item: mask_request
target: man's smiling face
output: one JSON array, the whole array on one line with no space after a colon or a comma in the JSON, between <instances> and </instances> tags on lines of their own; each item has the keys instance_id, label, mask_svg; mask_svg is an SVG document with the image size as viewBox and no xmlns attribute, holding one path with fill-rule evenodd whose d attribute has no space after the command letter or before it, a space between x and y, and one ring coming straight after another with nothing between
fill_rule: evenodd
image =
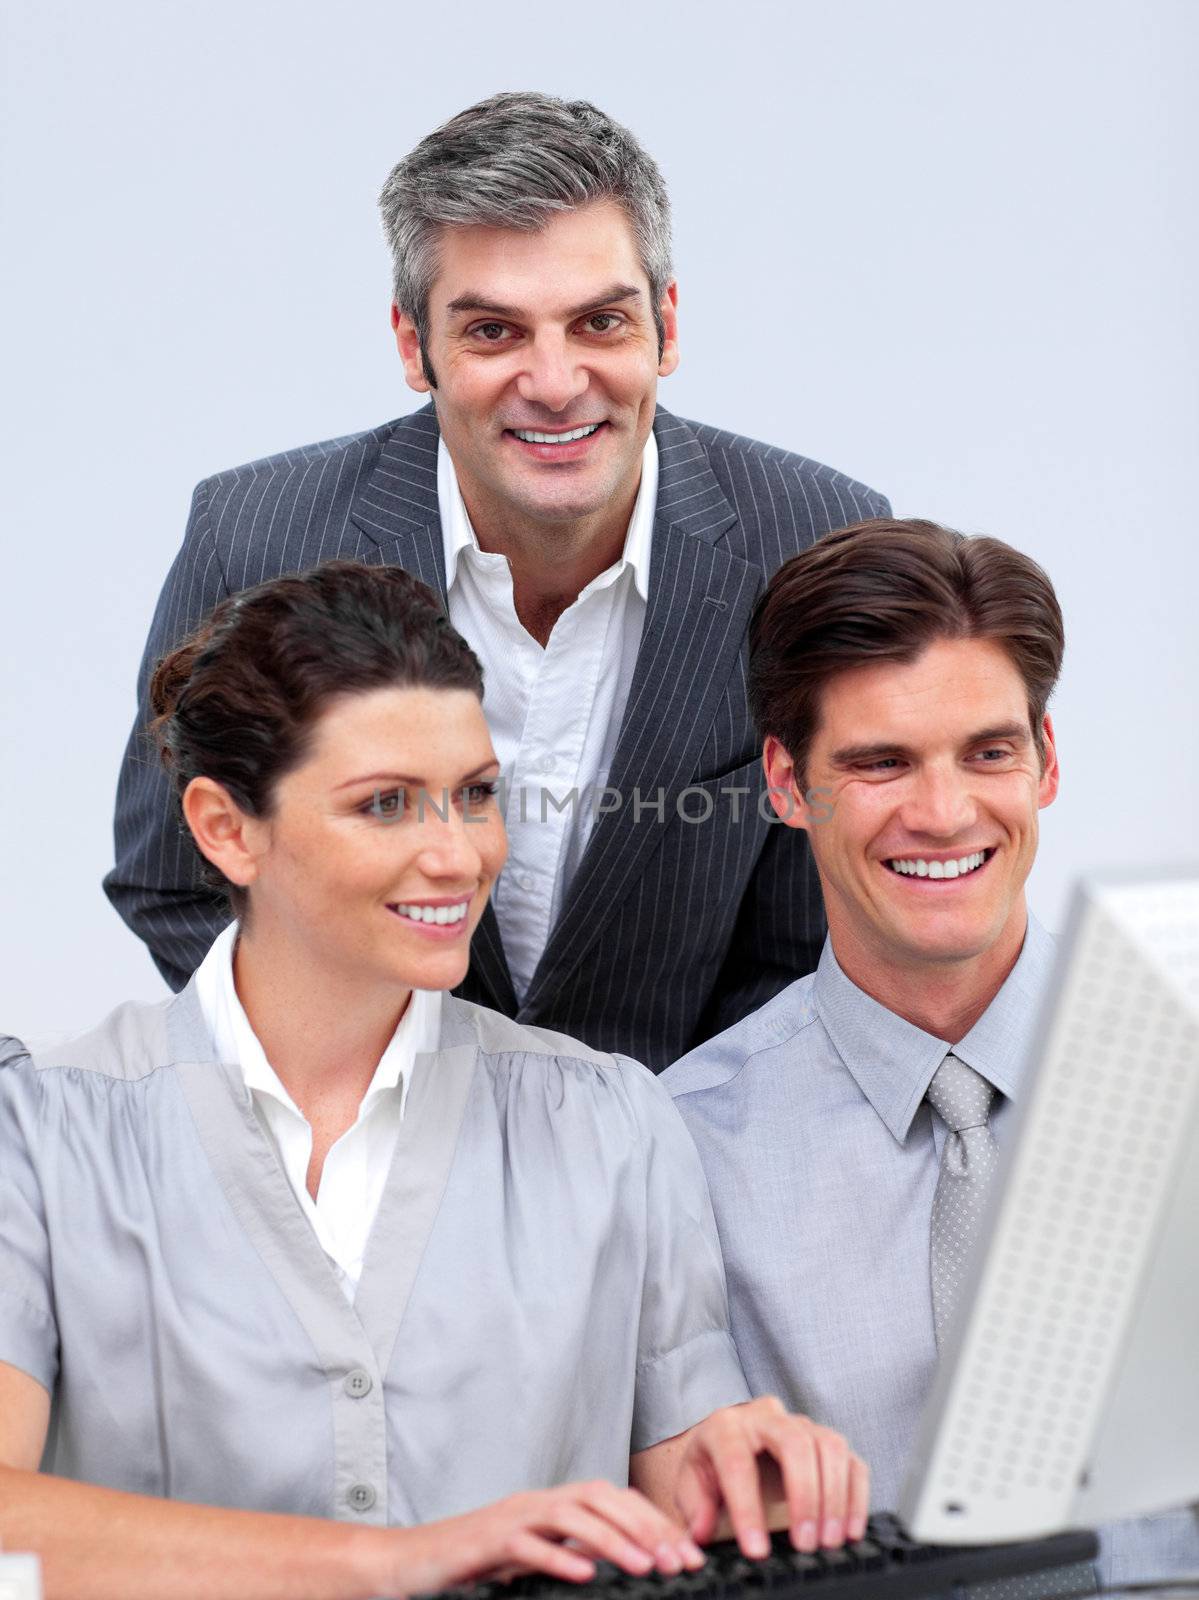
<instances>
[{"instance_id":1,"label":"man's smiling face","mask_svg":"<svg viewBox=\"0 0 1199 1600\"><path fill-rule=\"evenodd\" d=\"M641 456L654 416L657 380L677 366L674 284L659 307L667 336L661 352L649 286L626 214L616 202L604 201L559 214L537 233L481 226L443 227L439 243L439 268L429 295L427 346L439 424L472 518L511 526L515 520L564 525L604 514L620 503L627 515L639 481ZM408 384L421 392L431 389L411 319L392 312Z\"/></svg>"},{"instance_id":2,"label":"man's smiling face","mask_svg":"<svg viewBox=\"0 0 1199 1600\"><path fill-rule=\"evenodd\" d=\"M1026 920L1024 886L1038 846L1038 811L1057 795L1058 769L1051 720L1044 718L1045 761L1043 770L1029 722L1027 693L1019 673L1001 646L987 639L935 641L913 663L867 665L837 674L820 691L820 723L810 749L805 783L821 791L822 805L813 812L794 799L794 822L807 828L822 883L834 949L852 958L860 971L902 971L975 959L1001 946L1018 952ZM765 750L770 784L788 790L799 783L778 740L769 739Z\"/></svg>"}]
</instances>

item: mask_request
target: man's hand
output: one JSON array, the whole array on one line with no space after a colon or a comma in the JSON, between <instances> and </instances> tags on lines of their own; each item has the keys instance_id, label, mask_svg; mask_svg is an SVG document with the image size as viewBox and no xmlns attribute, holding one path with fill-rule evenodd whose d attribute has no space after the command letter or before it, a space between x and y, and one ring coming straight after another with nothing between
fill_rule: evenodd
<instances>
[{"instance_id":1,"label":"man's hand","mask_svg":"<svg viewBox=\"0 0 1199 1600\"><path fill-rule=\"evenodd\" d=\"M756 1560L770 1553L765 1500L785 1501L792 1544L801 1551L836 1546L864 1535L869 1499L869 1468L852 1452L842 1435L789 1412L772 1396L717 1411L684 1435L674 1483L674 1502L693 1538L702 1543L713 1538L722 1507L726 1508L733 1532L744 1555Z\"/></svg>"},{"instance_id":2,"label":"man's hand","mask_svg":"<svg viewBox=\"0 0 1199 1600\"><path fill-rule=\"evenodd\" d=\"M390 1593L409 1594L433 1591L478 1580L538 1571L566 1581L585 1582L595 1575L595 1560L604 1560L640 1576L654 1568L671 1576L703 1565L703 1554L680 1525L666 1516L637 1491L597 1481L517 1494L462 1516L398 1531Z\"/></svg>"}]
</instances>

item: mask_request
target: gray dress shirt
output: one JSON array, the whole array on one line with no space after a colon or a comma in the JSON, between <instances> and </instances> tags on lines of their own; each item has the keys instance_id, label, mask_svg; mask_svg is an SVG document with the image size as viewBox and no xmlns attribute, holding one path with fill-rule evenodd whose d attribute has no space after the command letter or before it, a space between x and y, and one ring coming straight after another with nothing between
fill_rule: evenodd
<instances>
[{"instance_id":1,"label":"gray dress shirt","mask_svg":"<svg viewBox=\"0 0 1199 1600\"><path fill-rule=\"evenodd\" d=\"M939 1040L888 1010L845 977L827 941L816 973L794 983L753 1015L682 1059L662 1075L699 1147L715 1209L728 1278L733 1334L752 1391L777 1393L789 1405L843 1432L872 1468L874 1505L893 1508L936 1361L930 1270L930 1216L947 1128L923 1097L948 1048L997 1088L989 1123L1001 1148L1008 1137L1038 1006L1051 969L1054 941L1032 917L1015 967L986 1011L961 1042ZM1106 1529L1102 1574L1108 1581L1199 1567L1199 1523L1187 1510Z\"/></svg>"},{"instance_id":2,"label":"gray dress shirt","mask_svg":"<svg viewBox=\"0 0 1199 1600\"><path fill-rule=\"evenodd\" d=\"M216 1061L193 983L161 1005L124 1005L88 1035L33 1058L0 1039L0 1359L34 1376L54 1398L45 1470L115 1488L190 1501L373 1522L425 1522L528 1488L593 1476L626 1482L629 1454L682 1431L718 1407L748 1398L728 1329L725 1288L713 1218L696 1152L667 1094L645 1068L446 996L438 1051L421 1057L351 1306L258 1121L240 1068Z\"/></svg>"}]
</instances>

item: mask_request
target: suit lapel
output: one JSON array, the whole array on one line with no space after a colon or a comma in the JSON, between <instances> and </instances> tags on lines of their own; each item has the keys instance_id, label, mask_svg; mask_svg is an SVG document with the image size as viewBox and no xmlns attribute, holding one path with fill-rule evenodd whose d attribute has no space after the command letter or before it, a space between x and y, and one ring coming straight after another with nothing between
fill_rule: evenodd
<instances>
[{"instance_id":1,"label":"suit lapel","mask_svg":"<svg viewBox=\"0 0 1199 1600\"><path fill-rule=\"evenodd\" d=\"M648 604L641 645L608 784L622 792L622 806L598 817L559 920L531 982L520 1016L530 1015L540 996L554 991L582 958L660 843L674 810L676 796L691 776L740 649L762 580L762 571L715 546L737 517L709 466L702 446L685 424L661 411L654 425L660 452L659 492L654 527ZM665 823L648 807L663 795ZM640 821L635 820L634 789L644 801Z\"/></svg>"},{"instance_id":2,"label":"suit lapel","mask_svg":"<svg viewBox=\"0 0 1199 1600\"><path fill-rule=\"evenodd\" d=\"M355 493L349 519L369 543L363 558L375 564L400 566L425 582L447 606L445 559L437 490L437 454L439 431L432 405L399 420L382 446L378 460ZM513 1015L518 1005L494 910L489 901L472 941L471 957L474 974L482 980L498 1009Z\"/></svg>"},{"instance_id":3,"label":"suit lapel","mask_svg":"<svg viewBox=\"0 0 1199 1600\"><path fill-rule=\"evenodd\" d=\"M376 463L357 488L350 507L350 520L368 543L363 558L377 565L399 565L425 582L446 605L446 575L437 489L437 453L439 433L435 414L430 406L399 420L385 440Z\"/></svg>"}]
</instances>

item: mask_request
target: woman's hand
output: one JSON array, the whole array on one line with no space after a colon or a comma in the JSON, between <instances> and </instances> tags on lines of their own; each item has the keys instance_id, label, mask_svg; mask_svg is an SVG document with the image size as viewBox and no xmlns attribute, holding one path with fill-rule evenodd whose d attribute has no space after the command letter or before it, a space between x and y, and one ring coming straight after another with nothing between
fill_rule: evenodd
<instances>
[{"instance_id":1,"label":"woman's hand","mask_svg":"<svg viewBox=\"0 0 1199 1600\"><path fill-rule=\"evenodd\" d=\"M863 1537L868 1509L870 1473L839 1433L790 1412L773 1396L718 1410L679 1438L671 1498L692 1536L702 1544L718 1533L718 1519L723 1508L744 1555L757 1559L769 1554L765 1501L785 1501L792 1542L800 1550L837 1546Z\"/></svg>"},{"instance_id":2,"label":"woman's hand","mask_svg":"<svg viewBox=\"0 0 1199 1600\"><path fill-rule=\"evenodd\" d=\"M396 1550L391 1592L401 1596L429 1592L477 1580L537 1571L567 1581L585 1582L593 1576L598 1559L639 1575L654 1569L670 1575L701 1566L705 1557L684 1530L638 1493L600 1480L517 1494L461 1516L403 1530Z\"/></svg>"}]
</instances>

